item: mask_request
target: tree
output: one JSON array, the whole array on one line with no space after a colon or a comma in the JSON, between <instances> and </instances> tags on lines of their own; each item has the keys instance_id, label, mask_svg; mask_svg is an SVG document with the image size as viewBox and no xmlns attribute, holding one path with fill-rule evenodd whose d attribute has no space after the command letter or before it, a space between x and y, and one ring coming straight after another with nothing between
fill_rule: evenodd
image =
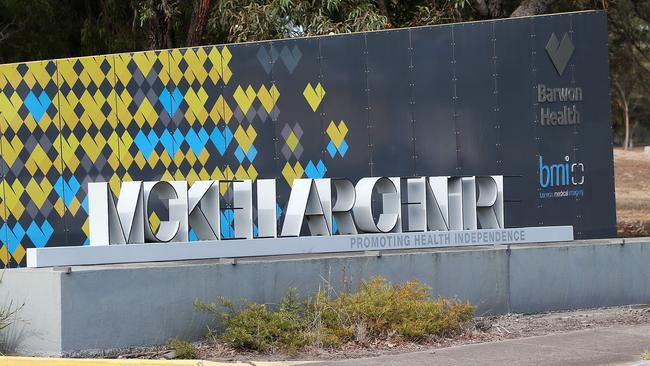
<instances>
[{"instance_id":1,"label":"tree","mask_svg":"<svg viewBox=\"0 0 650 366\"><path fill-rule=\"evenodd\" d=\"M610 48L610 73L613 91L612 98L613 110L620 115L623 128L623 147L627 150L631 145L632 140L631 131L632 127L642 121L641 116L648 115L647 99L650 92L650 52L647 45L650 40L649 28L650 1L626 0L619 0L615 7L611 7L609 12L610 28L609 42Z\"/></svg>"}]
</instances>

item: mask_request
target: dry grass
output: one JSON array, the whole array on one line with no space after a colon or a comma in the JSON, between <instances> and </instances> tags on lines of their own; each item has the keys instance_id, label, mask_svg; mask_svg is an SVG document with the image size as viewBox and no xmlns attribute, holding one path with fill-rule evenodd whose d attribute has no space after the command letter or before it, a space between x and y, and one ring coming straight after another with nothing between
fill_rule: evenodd
<instances>
[{"instance_id":1,"label":"dry grass","mask_svg":"<svg viewBox=\"0 0 650 366\"><path fill-rule=\"evenodd\" d=\"M647 350L642 354L642 358L645 360L650 360L650 349L648 350Z\"/></svg>"},{"instance_id":2,"label":"dry grass","mask_svg":"<svg viewBox=\"0 0 650 366\"><path fill-rule=\"evenodd\" d=\"M617 215L619 230L619 236L646 236L650 234L650 156L644 153L642 149L636 149L627 151L620 149L614 149L614 163L616 179L616 189Z\"/></svg>"}]
</instances>

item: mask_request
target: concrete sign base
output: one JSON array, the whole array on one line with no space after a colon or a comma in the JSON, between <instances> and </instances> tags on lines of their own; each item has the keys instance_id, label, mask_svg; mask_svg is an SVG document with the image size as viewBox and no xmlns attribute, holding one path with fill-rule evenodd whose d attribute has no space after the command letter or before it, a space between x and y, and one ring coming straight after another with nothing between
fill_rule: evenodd
<instances>
[{"instance_id":1,"label":"concrete sign base","mask_svg":"<svg viewBox=\"0 0 650 366\"><path fill-rule=\"evenodd\" d=\"M220 240L185 243L167 243L38 248L30 248L27 252L27 267L41 267L148 262L182 260L227 258L296 254L347 252L375 250L385 250L505 244L515 244L566 241L573 240L573 226L549 226L541 227L424 232L348 235L241 240Z\"/></svg>"},{"instance_id":2,"label":"concrete sign base","mask_svg":"<svg viewBox=\"0 0 650 366\"><path fill-rule=\"evenodd\" d=\"M211 317L193 309L193 301L213 302L220 296L235 300L244 298L260 303L278 303L289 288L296 288L301 297L311 294L326 284L337 292L354 290L360 282L379 275L394 283L417 279L430 287L432 295L455 298L475 304L477 316L512 312L521 313L645 303L650 303L650 238L578 241L538 245L532 244L382 251L380 256L375 253L318 254L260 258L241 258L236 261L213 260L70 267L0 270L0 303L24 304L12 325L3 332L9 353L33 355L80 355L132 347L163 344L175 337L192 340L205 336Z\"/></svg>"}]
</instances>

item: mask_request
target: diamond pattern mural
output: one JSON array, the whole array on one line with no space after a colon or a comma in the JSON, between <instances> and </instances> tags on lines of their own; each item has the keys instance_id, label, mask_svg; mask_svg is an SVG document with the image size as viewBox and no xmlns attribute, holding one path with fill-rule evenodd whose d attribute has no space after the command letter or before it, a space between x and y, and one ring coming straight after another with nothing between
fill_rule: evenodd
<instances>
[{"instance_id":1,"label":"diamond pattern mural","mask_svg":"<svg viewBox=\"0 0 650 366\"><path fill-rule=\"evenodd\" d=\"M309 46L306 56L298 42L229 46L214 46L77 58L0 66L0 143L1 147L0 236L0 266L24 267L26 248L67 245L84 245L88 243L88 216L87 183L107 180L115 194L119 194L119 182L129 180L221 180L224 199L221 217L224 238L232 235L231 180L263 177L283 177L279 192L285 192L296 177L323 177L328 172L322 155L325 151L345 157L347 127L343 121L321 132L322 139L305 141L303 124L322 120L324 115L320 105L325 97L325 88L317 69L300 63L318 61L318 47ZM280 121L281 105L285 99L289 107L301 101L303 110ZM166 214L163 208L146 213L155 229ZM293 119L302 115L308 118L300 120ZM319 134L313 130L310 139Z\"/></svg>"},{"instance_id":2,"label":"diamond pattern mural","mask_svg":"<svg viewBox=\"0 0 650 366\"><path fill-rule=\"evenodd\" d=\"M61 122L59 114L59 108L57 78L57 68L54 61L35 62L0 66L0 111L0 124L2 159L4 219L0 231L0 239L5 249L0 254L2 264L10 266L24 265L26 249L30 247L42 247L49 243L66 243L66 228L64 222L66 196L62 190L55 189L56 184L62 176L63 166L61 155Z\"/></svg>"},{"instance_id":3,"label":"diamond pattern mural","mask_svg":"<svg viewBox=\"0 0 650 366\"><path fill-rule=\"evenodd\" d=\"M357 178L365 176L449 175L450 171L496 165L499 171L474 171L470 174L513 174L531 184L518 186L517 203L510 211L511 225L526 226L537 224L546 211L528 212L525 207L539 207L534 181L536 165L502 158L525 152L538 157L552 141L552 147L581 145L581 150L593 152L579 157L586 166L599 166L609 160L600 147L611 145L611 123L606 103L600 103L597 97L583 101L586 128L572 134L555 135L550 129L536 132L520 119L533 103L528 70L519 60L530 59L530 46L541 55L552 30L571 17L574 37L582 37L572 62L606 60L606 46L580 34L591 34L587 13L569 15L552 27L545 17L515 23L496 22L491 35L486 36L484 22L454 28L430 27L390 31L142 52L0 65L0 267L25 267L27 248L88 244L88 182L107 181L117 194L121 180L220 180L222 237L233 236L232 180L241 179L276 178L279 221L295 178ZM616 219L587 200L558 202L542 206L554 212L551 223L576 225L576 237L612 236ZM572 77L606 96L606 72L601 87L595 76L576 66ZM560 81L553 66L545 59L535 59L535 78ZM591 180L589 196L613 197L611 180ZM147 214L155 228L166 218L166 209L158 207ZM510 104L494 106L494 95L508 95ZM477 89L474 74L490 80ZM511 41L495 35L503 33L520 34ZM499 83L492 83L493 69L500 69ZM511 132L516 139L498 135ZM453 59L454 63L431 61ZM539 22L539 28L525 22Z\"/></svg>"}]
</instances>

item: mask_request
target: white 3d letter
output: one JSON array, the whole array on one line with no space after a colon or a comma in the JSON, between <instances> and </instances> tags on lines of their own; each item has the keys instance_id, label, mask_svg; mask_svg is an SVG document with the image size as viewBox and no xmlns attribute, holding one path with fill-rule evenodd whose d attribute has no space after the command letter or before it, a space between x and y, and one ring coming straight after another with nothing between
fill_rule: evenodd
<instances>
[{"instance_id":1,"label":"white 3d letter","mask_svg":"<svg viewBox=\"0 0 650 366\"><path fill-rule=\"evenodd\" d=\"M219 240L220 236L219 181L213 180L207 181L197 181L189 188L188 195L188 201L189 223L199 240Z\"/></svg>"},{"instance_id":2,"label":"white 3d letter","mask_svg":"<svg viewBox=\"0 0 650 366\"><path fill-rule=\"evenodd\" d=\"M253 218L252 195L252 180L233 181L233 198L234 220L234 226L235 238L240 239L253 239Z\"/></svg>"},{"instance_id":3,"label":"white 3d letter","mask_svg":"<svg viewBox=\"0 0 650 366\"><path fill-rule=\"evenodd\" d=\"M336 196L336 201L332 209L333 218L336 222L339 234L345 235L346 234L357 234L357 232L353 217L351 212L354 206L356 198L355 188L351 181L347 179L334 179L332 181Z\"/></svg>"},{"instance_id":4,"label":"white 3d letter","mask_svg":"<svg viewBox=\"0 0 650 366\"><path fill-rule=\"evenodd\" d=\"M188 241L188 212L187 181L172 181L170 182L162 181L156 182L144 182L144 192L146 223L144 232L147 240L155 242ZM161 220L158 230L154 232L148 217L152 194L168 202L168 210L169 220Z\"/></svg>"},{"instance_id":5,"label":"white 3d letter","mask_svg":"<svg viewBox=\"0 0 650 366\"><path fill-rule=\"evenodd\" d=\"M325 216L327 211L323 206L317 187L313 179L304 178L294 179L282 229L282 236L299 236L304 218L306 216L311 235L320 236L330 235L331 230L328 226L328 221Z\"/></svg>"},{"instance_id":6,"label":"white 3d letter","mask_svg":"<svg viewBox=\"0 0 650 366\"><path fill-rule=\"evenodd\" d=\"M121 188L121 197L116 205L107 183L88 183L90 229L89 238L91 246L115 244L136 243L144 243L144 219L142 189L142 182L137 181L133 182L123 182Z\"/></svg>"},{"instance_id":7,"label":"white 3d letter","mask_svg":"<svg viewBox=\"0 0 650 366\"><path fill-rule=\"evenodd\" d=\"M277 223L276 200L276 184L275 179L259 179L256 181L257 189L257 215L258 237L263 238L273 238L277 237Z\"/></svg>"},{"instance_id":8,"label":"white 3d letter","mask_svg":"<svg viewBox=\"0 0 650 366\"><path fill-rule=\"evenodd\" d=\"M495 229L504 228L503 207L503 176L485 176L483 177L476 177L476 182L478 190L477 209L478 222L481 229Z\"/></svg>"},{"instance_id":9,"label":"white 3d letter","mask_svg":"<svg viewBox=\"0 0 650 366\"><path fill-rule=\"evenodd\" d=\"M357 200L354 205L353 211L355 221L361 230L367 232L380 232L385 233L393 231L401 232L400 217L401 206L400 201L399 178L375 177L370 178L363 178L358 181L355 187ZM376 223L374 219L372 207L372 194L375 187L382 196L382 210Z\"/></svg>"}]
</instances>

